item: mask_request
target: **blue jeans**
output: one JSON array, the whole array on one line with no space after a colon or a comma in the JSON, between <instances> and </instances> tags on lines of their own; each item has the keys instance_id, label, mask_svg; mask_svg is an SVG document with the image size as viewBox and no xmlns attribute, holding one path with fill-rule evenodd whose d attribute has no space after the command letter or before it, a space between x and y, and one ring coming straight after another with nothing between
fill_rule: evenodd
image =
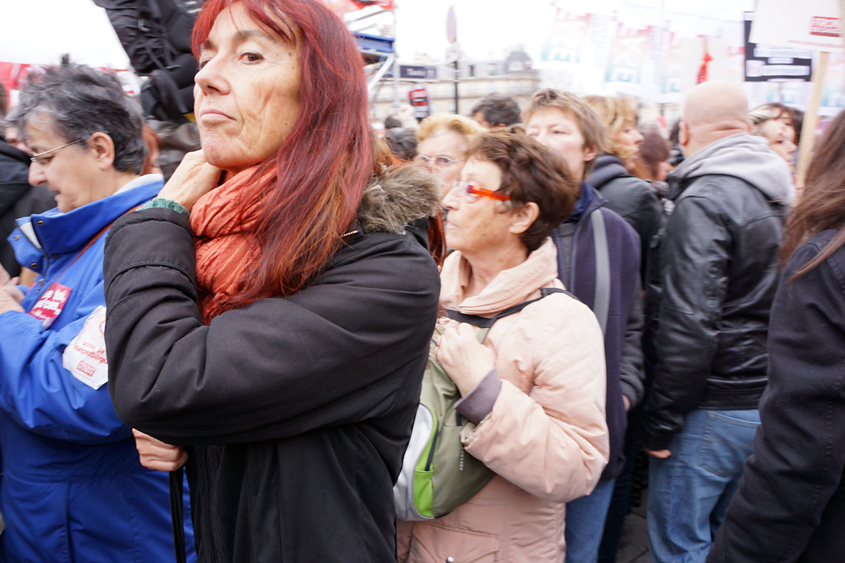
<instances>
[{"instance_id":1,"label":"blue jeans","mask_svg":"<svg viewBox=\"0 0 845 563\"><path fill-rule=\"evenodd\" d=\"M704 563L712 541L738 486L746 459L753 451L753 438L760 421L758 410L717 411L696 409L686 415L684 430L673 437L668 446L673 455L666 459L650 458L649 496L647 509L650 551L653 563Z\"/></svg>"},{"instance_id":2,"label":"blue jeans","mask_svg":"<svg viewBox=\"0 0 845 563\"><path fill-rule=\"evenodd\" d=\"M577 499L566 504L565 525L566 563L596 563L598 556L598 551L604 528L604 524L614 488L615 478L607 481L600 481L591 494Z\"/></svg>"}]
</instances>

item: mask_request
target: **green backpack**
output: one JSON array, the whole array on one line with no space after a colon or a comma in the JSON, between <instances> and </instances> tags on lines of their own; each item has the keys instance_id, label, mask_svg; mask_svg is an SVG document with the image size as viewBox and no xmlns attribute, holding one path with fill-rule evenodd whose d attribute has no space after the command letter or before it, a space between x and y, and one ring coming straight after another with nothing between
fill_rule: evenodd
<instances>
[{"instance_id":1,"label":"green backpack","mask_svg":"<svg viewBox=\"0 0 845 563\"><path fill-rule=\"evenodd\" d=\"M398 518L405 520L428 520L443 516L469 500L488 483L495 474L480 461L465 451L460 435L467 420L454 408L461 396L457 387L436 358L436 337L442 336L443 328L438 324L431 342L428 362L423 378L420 400L409 443L404 456L402 469L393 491ZM517 313L527 306L552 293L567 292L556 288L544 288L542 297L514 306L491 318L466 315L453 311L446 311L450 319L480 327L477 340L483 343L490 328L498 319Z\"/></svg>"}]
</instances>

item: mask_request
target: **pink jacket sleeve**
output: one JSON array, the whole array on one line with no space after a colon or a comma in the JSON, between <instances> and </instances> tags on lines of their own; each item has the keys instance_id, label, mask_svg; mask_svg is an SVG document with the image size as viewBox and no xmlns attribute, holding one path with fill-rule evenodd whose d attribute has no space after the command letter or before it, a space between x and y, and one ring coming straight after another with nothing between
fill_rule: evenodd
<instances>
[{"instance_id":1,"label":"pink jacket sleeve","mask_svg":"<svg viewBox=\"0 0 845 563\"><path fill-rule=\"evenodd\" d=\"M606 381L603 338L597 320L586 306L568 297L555 295L546 298L542 312L530 315L531 325L522 330L509 330L505 338L525 340L517 359L500 352L495 363L501 374L515 360L523 371L533 369L533 384L528 395L506 379L503 383L492 410L477 426L469 424L462 436L467 451L505 479L533 495L553 502L567 502L590 493L598 481L609 455L608 431L605 416Z\"/></svg>"}]
</instances>

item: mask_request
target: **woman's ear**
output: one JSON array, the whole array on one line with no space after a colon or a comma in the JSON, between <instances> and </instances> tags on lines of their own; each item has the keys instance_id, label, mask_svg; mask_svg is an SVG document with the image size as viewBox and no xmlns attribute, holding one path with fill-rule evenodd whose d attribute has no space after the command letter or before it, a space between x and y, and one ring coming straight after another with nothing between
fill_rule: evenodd
<instances>
[{"instance_id":1,"label":"woman's ear","mask_svg":"<svg viewBox=\"0 0 845 563\"><path fill-rule=\"evenodd\" d=\"M114 143L110 136L102 132L95 132L88 140L89 149L94 150L98 165L101 170L107 170L114 164L115 152Z\"/></svg>"},{"instance_id":2,"label":"woman's ear","mask_svg":"<svg viewBox=\"0 0 845 563\"><path fill-rule=\"evenodd\" d=\"M589 147L585 146L584 149L584 160L583 158L585 164L590 162L594 160L598 153L598 149L595 147Z\"/></svg>"},{"instance_id":3,"label":"woman's ear","mask_svg":"<svg viewBox=\"0 0 845 563\"><path fill-rule=\"evenodd\" d=\"M512 212L512 224L508 231L514 234L523 234L535 221L539 214L539 208L537 204L533 202L529 202Z\"/></svg>"}]
</instances>

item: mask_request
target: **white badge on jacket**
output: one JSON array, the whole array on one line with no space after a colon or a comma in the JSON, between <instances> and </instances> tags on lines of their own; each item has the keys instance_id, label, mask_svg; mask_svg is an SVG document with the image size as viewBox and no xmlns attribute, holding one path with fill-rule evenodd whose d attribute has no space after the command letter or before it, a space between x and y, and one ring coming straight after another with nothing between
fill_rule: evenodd
<instances>
[{"instance_id":1,"label":"white badge on jacket","mask_svg":"<svg viewBox=\"0 0 845 563\"><path fill-rule=\"evenodd\" d=\"M81 331L68 345L63 354L63 366L77 379L94 389L98 389L108 381L108 369L104 333L106 314L106 307L98 306L86 320Z\"/></svg>"}]
</instances>

